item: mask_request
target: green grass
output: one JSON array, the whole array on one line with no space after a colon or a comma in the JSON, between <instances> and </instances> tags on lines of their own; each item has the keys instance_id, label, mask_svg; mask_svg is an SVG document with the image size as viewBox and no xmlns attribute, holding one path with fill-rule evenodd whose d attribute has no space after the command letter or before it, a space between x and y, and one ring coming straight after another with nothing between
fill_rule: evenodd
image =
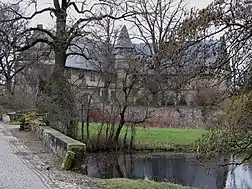
<instances>
[{"instance_id":1,"label":"green grass","mask_svg":"<svg viewBox=\"0 0 252 189\"><path fill-rule=\"evenodd\" d=\"M202 134L206 133L207 131L203 129L196 129L170 128L166 128L136 127L135 143L137 147L139 150L144 149L153 149L166 150L186 147L187 146L193 144L196 139L200 138ZM91 123L89 129L90 127L90 136L93 137L97 136L97 135L99 128L101 128L99 124ZM81 125L79 125L77 136L78 139L81 139ZM122 130L120 136L122 140L126 131L126 125ZM105 131L106 127L104 126L102 129L102 135L105 136ZM129 128L129 132L130 134L130 130Z\"/></svg>"},{"instance_id":2,"label":"green grass","mask_svg":"<svg viewBox=\"0 0 252 189\"><path fill-rule=\"evenodd\" d=\"M188 129L184 129L164 128L144 128L146 129L139 127L141 128L137 128L136 140L139 141L143 141L164 142L168 142L176 144L190 144L193 142L205 132L204 130Z\"/></svg>"},{"instance_id":3,"label":"green grass","mask_svg":"<svg viewBox=\"0 0 252 189\"><path fill-rule=\"evenodd\" d=\"M98 185L109 188L110 189L194 189L191 187L187 187L170 183L160 182L148 181L144 180L140 180L122 179L96 179L95 181Z\"/></svg>"}]
</instances>

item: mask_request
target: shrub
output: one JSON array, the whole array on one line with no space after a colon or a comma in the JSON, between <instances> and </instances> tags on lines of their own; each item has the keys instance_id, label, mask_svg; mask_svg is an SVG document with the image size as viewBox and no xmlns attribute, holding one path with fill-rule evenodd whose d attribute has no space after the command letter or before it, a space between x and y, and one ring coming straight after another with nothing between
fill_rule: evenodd
<instances>
[{"instance_id":1,"label":"shrub","mask_svg":"<svg viewBox=\"0 0 252 189\"><path fill-rule=\"evenodd\" d=\"M212 157L217 155L221 155L234 154L239 155L243 154L250 153L252 149L251 129L252 121L252 92L251 92L238 96L234 96L221 104L221 117L224 124L225 122L225 128L220 130L212 130L196 142L195 145L197 145L198 151L202 153L208 157Z\"/></svg>"},{"instance_id":2,"label":"shrub","mask_svg":"<svg viewBox=\"0 0 252 189\"><path fill-rule=\"evenodd\" d=\"M29 112L26 114L22 117L21 117L19 121L20 121L20 130L28 129L26 128L28 127L29 129L30 121L36 119L36 115L35 112Z\"/></svg>"},{"instance_id":3,"label":"shrub","mask_svg":"<svg viewBox=\"0 0 252 189\"><path fill-rule=\"evenodd\" d=\"M223 103L222 104L221 108L222 112L221 114L223 122L227 124L226 125L229 129L233 129L238 130L245 132L251 129L252 121L251 114L252 116L252 92L250 92L240 96L235 96L230 99L227 100Z\"/></svg>"},{"instance_id":4,"label":"shrub","mask_svg":"<svg viewBox=\"0 0 252 189\"><path fill-rule=\"evenodd\" d=\"M196 105L201 106L207 106L216 104L217 102L221 100L221 96L219 91L217 87L208 87L210 88L206 88L198 89L195 97L195 101Z\"/></svg>"}]
</instances>

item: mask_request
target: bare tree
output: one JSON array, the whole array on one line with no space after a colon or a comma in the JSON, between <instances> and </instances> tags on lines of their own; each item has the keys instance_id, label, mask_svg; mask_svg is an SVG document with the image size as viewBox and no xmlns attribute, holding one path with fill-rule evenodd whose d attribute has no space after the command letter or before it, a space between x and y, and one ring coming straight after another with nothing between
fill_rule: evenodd
<instances>
[{"instance_id":1,"label":"bare tree","mask_svg":"<svg viewBox=\"0 0 252 189\"><path fill-rule=\"evenodd\" d=\"M49 82L46 93L53 100L49 102L55 104L54 108L51 108L51 121L52 125L56 125L64 120L67 130L67 134L73 123L73 118L75 115L75 104L70 85L64 75L64 69L67 57L73 55L79 55L88 58L84 53L80 54L75 52L70 52L68 51L71 46L76 46L75 39L78 37L87 35L88 31L86 27L92 21L97 20L101 20L105 18L120 19L135 14L135 12L129 12L127 8L128 2L124 3L125 11L117 17L111 14L107 14L98 8L101 6L106 6L109 11L113 6L117 6L115 2L102 1L96 2L92 2L88 8L86 0L77 4L75 1L61 0L53 0L52 2L53 6L39 10L35 10L32 14L22 14L10 6L5 11L15 14L15 18L5 20L5 22L12 21L33 20L37 15L46 14L51 14L55 19L55 31L48 29L31 27L22 32L16 39L17 40L23 39L26 32L36 31L44 35L39 36L35 39L31 41L26 41L26 45L16 45L17 51L23 51L29 49L39 43L45 43L54 50L54 58L55 60L54 69ZM76 20L71 18L71 15L77 15L78 19ZM54 111L56 106L58 107L56 112Z\"/></svg>"},{"instance_id":2,"label":"bare tree","mask_svg":"<svg viewBox=\"0 0 252 189\"><path fill-rule=\"evenodd\" d=\"M15 18L15 14L8 12L4 11L8 5L6 4L1 4L1 13L0 36L0 76L2 79L2 81L6 88L7 93L12 94L13 94L14 82L14 78L19 72L23 70L26 65L17 68L17 63L20 57L19 54L15 48L13 48L13 43L17 45L22 41L16 41L15 39L22 31L26 29L27 22L25 21L17 21L19 22L12 21L8 22L4 22L4 20L10 20ZM20 7L16 5L14 5L10 7L15 10L19 12L20 8Z\"/></svg>"},{"instance_id":3,"label":"bare tree","mask_svg":"<svg viewBox=\"0 0 252 189\"><path fill-rule=\"evenodd\" d=\"M221 103L222 113L222 124L226 127L225 130L215 130L201 141L201 150L208 154L213 155L227 153L232 153L236 155L247 153L249 155L242 160L243 161L236 164L240 164L251 158L251 139L250 135L251 127L251 38L251 31L252 27L251 16L251 11L252 5L250 1L240 0L232 0L224 1L218 0L213 2L206 8L202 10L194 12L189 19L185 22L181 28L180 34L186 31L188 38L192 37L198 41L214 36L218 34L223 36L226 44L225 48L228 58L221 61L216 67L219 71L218 73L223 76L223 79L231 78L232 84L229 86L232 87L231 96ZM230 71L226 72L228 66L231 67Z\"/></svg>"},{"instance_id":4,"label":"bare tree","mask_svg":"<svg viewBox=\"0 0 252 189\"><path fill-rule=\"evenodd\" d=\"M117 79L114 103L115 106L118 107L119 113L119 124L115 131L114 138L114 142L118 143L120 133L122 129L125 124L130 124L130 122L140 123L145 121L147 119L147 115L142 117L138 120L134 120L135 116L129 117L126 116L129 110L130 106L135 105L137 100L142 99L147 99L146 90L147 78L148 73L146 69L145 70L146 61L145 57L140 55L136 55L132 54L134 55L129 55L124 58L123 63L116 67L117 73ZM146 102L147 107L149 102Z\"/></svg>"},{"instance_id":5,"label":"bare tree","mask_svg":"<svg viewBox=\"0 0 252 189\"><path fill-rule=\"evenodd\" d=\"M231 72L225 72L233 77L232 81L239 83L238 80L241 75L245 75L246 71L250 69L249 62L250 64L250 57L251 51L250 47L251 39L250 33L251 27L251 23L250 19L251 15L250 11L251 7L251 2L242 0L231 0L229 1L216 1L212 2L209 6L204 9L200 10L192 11L189 17L182 23L180 28L176 34L177 38L180 36L185 40L194 39L195 43L203 40L209 38L216 38L216 35L222 36L222 40L226 43L221 47L225 48L222 51L228 54L228 58L224 57L216 67L217 68L222 70L226 70L231 67Z\"/></svg>"},{"instance_id":6,"label":"bare tree","mask_svg":"<svg viewBox=\"0 0 252 189\"><path fill-rule=\"evenodd\" d=\"M95 50L99 52L99 55L93 58L96 62L97 60L101 66L100 70L102 70L102 75L104 83L103 95L103 100L107 101L108 99L108 92L110 85L115 79L115 75L110 73L114 72L115 60L114 49L117 37L119 32L119 28L117 25L116 20L114 20L110 18L106 18L98 21L94 21L95 28L92 29L92 31L91 38L96 42L95 49ZM114 14L118 14L120 13L116 13Z\"/></svg>"},{"instance_id":7,"label":"bare tree","mask_svg":"<svg viewBox=\"0 0 252 189\"><path fill-rule=\"evenodd\" d=\"M163 94L166 89L167 89L165 79L161 77L161 72L164 73L165 68L162 59L163 59L159 54L161 53L162 49L167 41L169 44L169 39L172 38L179 25L185 17L186 13L186 4L184 0L180 0L176 1L172 0L145 0L141 1L136 1L134 5L134 9L143 13L132 18L128 19L133 24L133 28L137 28L136 38L141 40L143 43L140 47L136 47L144 54L152 57L152 62L150 66L153 70L154 74L153 75L152 80L149 84L153 99L152 102L153 105L157 105L158 101L158 94L161 90Z\"/></svg>"},{"instance_id":8,"label":"bare tree","mask_svg":"<svg viewBox=\"0 0 252 189\"><path fill-rule=\"evenodd\" d=\"M139 99L147 99L146 84L147 73L144 67L145 63L144 57L132 53L125 57L121 62L124 67L116 67L117 79L112 81L109 86L109 99L104 99L102 95L100 101L95 104L95 94L100 89L104 89L102 86L106 84L103 79L104 70L98 69L100 78L99 78L97 86L94 86L93 92L89 93L89 97L85 106L85 124L87 131L87 135L84 139L88 146L92 150L103 150L105 149L110 150L116 148L126 147L129 145L132 149L135 135L135 125L140 124L145 122L149 115L148 106L148 102L145 102L145 104L141 110L135 111L134 107ZM97 132L90 134L89 129L89 122L93 122L99 122L97 127L96 125ZM124 127L126 129L123 138L119 137ZM106 72L105 75L114 75L110 72Z\"/></svg>"}]
</instances>

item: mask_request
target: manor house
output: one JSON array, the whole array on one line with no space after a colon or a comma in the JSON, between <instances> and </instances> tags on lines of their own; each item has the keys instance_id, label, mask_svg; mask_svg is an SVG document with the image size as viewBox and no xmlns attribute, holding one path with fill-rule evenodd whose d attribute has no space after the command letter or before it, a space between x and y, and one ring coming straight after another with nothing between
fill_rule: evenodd
<instances>
[{"instance_id":1,"label":"manor house","mask_svg":"<svg viewBox=\"0 0 252 189\"><path fill-rule=\"evenodd\" d=\"M65 73L72 85L76 95L79 101L87 103L98 104L102 102L110 103L121 98L119 94L120 86L123 86L122 82L127 75L133 72L140 74L142 79L145 77L145 85L141 85L132 86L135 92L131 96L132 102L141 105L154 102L155 106L182 105L192 105L196 103L199 93L209 93L211 98L213 92L218 93L227 89L229 82L227 79L223 79L223 70L217 70L219 61L223 60L223 55L225 54L222 50L223 41L203 41L189 48L182 57L183 65L175 63L171 61L164 61L161 71L157 73L153 69L151 65L153 58L150 53L151 49L143 43L133 44L130 37L126 26L123 26L116 42L114 45L88 39L79 39L76 43L79 48L70 48L69 51L77 52L86 54L86 56L72 55L67 58ZM17 90L26 90L28 93L38 89L41 83L48 78L53 69L54 61L53 54L50 48L41 44L32 50L36 54L37 59L23 70L16 79ZM18 64L19 67L25 64L27 65L27 61L23 61ZM141 66L135 66L137 62L141 62ZM202 101L209 100L205 96ZM156 81L154 78L160 78ZM130 70L128 74L126 70ZM180 81L184 81L177 85ZM39 24L38 27L43 27ZM29 50L28 54L32 53ZM196 55L192 56L197 51ZM45 50L40 53L44 48Z\"/></svg>"}]
</instances>

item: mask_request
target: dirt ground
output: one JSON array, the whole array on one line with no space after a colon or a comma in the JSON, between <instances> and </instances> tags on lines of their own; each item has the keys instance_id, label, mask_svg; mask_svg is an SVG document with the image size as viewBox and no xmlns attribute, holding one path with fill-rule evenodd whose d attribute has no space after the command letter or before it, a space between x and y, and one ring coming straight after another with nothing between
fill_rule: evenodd
<instances>
[{"instance_id":1,"label":"dirt ground","mask_svg":"<svg viewBox=\"0 0 252 189\"><path fill-rule=\"evenodd\" d=\"M31 132L23 131L19 131L19 126L17 125L5 125L5 127L8 131L12 133L13 136L17 138L19 142L23 143L29 149L31 154L38 156L43 162L43 169L50 172L50 174L52 174L55 179L62 181L66 181L70 183L74 183L78 185L80 188L91 189L101 189L101 187L98 187L95 183L94 185L93 179L90 178L85 175L79 173L67 171L64 171L60 169L62 161L60 157L56 155L47 147Z\"/></svg>"}]
</instances>

